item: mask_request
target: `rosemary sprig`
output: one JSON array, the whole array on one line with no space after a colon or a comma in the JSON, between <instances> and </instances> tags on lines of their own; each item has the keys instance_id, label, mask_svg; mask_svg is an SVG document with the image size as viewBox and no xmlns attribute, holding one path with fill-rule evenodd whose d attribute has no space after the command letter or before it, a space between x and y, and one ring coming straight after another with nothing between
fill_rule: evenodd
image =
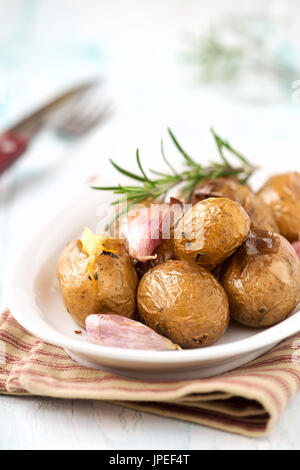
<instances>
[{"instance_id":1,"label":"rosemary sprig","mask_svg":"<svg viewBox=\"0 0 300 470\"><path fill-rule=\"evenodd\" d=\"M207 178L228 177L233 176L239 179L240 183L245 184L253 173L255 169L243 155L231 146L228 141L223 140L212 128L211 131L213 136L221 159L221 161L211 161L207 167L203 166L192 158L183 148L179 143L172 131L168 129L169 135L175 146L184 159L185 167L181 172L176 170L166 158L163 145L163 141L161 141L161 151L162 157L167 165L171 169L171 174L154 170L149 171L158 178L149 178L142 166L138 148L136 152L136 159L140 174L133 173L121 167L112 160L110 162L118 172L139 182L139 185L97 186L91 188L98 190L107 190L112 191L117 195L121 195L111 205L123 204L127 201L130 201L128 205L117 212L113 220L109 225L135 205L145 200L152 202L158 200L163 201L171 189L178 185L182 184L181 193L183 197L189 199L194 190L200 182ZM232 166L228 159L225 155L224 150L228 152L240 162L239 167Z\"/></svg>"}]
</instances>

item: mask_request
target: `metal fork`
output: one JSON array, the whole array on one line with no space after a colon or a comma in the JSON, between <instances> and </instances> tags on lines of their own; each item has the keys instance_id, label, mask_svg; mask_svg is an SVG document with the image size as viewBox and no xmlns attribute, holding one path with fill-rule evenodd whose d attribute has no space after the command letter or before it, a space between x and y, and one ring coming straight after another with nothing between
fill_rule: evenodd
<instances>
[{"instance_id":1,"label":"metal fork","mask_svg":"<svg viewBox=\"0 0 300 470\"><path fill-rule=\"evenodd\" d=\"M75 97L52 117L50 125L53 127L59 136L70 138L83 136L94 128L100 123L107 121L111 116L113 112L113 107L109 98L105 94L104 88L102 84L85 91L81 96Z\"/></svg>"},{"instance_id":2,"label":"metal fork","mask_svg":"<svg viewBox=\"0 0 300 470\"><path fill-rule=\"evenodd\" d=\"M0 133L0 175L10 167L25 153L34 137L44 128L48 127L56 129L61 135L68 136L81 136L90 130L100 122L105 120L110 116L112 109L109 99L104 96L105 90L103 83L98 80L92 80L65 91L54 98L53 99Z\"/></svg>"}]
</instances>

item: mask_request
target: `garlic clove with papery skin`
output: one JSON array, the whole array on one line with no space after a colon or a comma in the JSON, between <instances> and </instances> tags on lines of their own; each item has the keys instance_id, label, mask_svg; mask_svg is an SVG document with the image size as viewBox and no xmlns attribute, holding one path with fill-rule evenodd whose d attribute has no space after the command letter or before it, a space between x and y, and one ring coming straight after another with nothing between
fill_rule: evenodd
<instances>
[{"instance_id":1,"label":"garlic clove with papery skin","mask_svg":"<svg viewBox=\"0 0 300 470\"><path fill-rule=\"evenodd\" d=\"M294 248L300 260L300 241L295 241L297 242L293 242L292 245Z\"/></svg>"},{"instance_id":2,"label":"garlic clove with papery skin","mask_svg":"<svg viewBox=\"0 0 300 470\"><path fill-rule=\"evenodd\" d=\"M166 337L160 335L147 326L139 322L119 315L109 314L94 314L88 316L86 320L87 340L92 343L105 346L131 349L150 350L175 350L180 348Z\"/></svg>"},{"instance_id":3,"label":"garlic clove with papery skin","mask_svg":"<svg viewBox=\"0 0 300 470\"><path fill-rule=\"evenodd\" d=\"M155 252L165 239L170 239L170 233L175 224L182 216L187 207L184 207L184 203L175 198L171 198L168 203L139 204L129 211L127 215L121 220L119 236L124 239L130 256L138 261L143 262L156 258Z\"/></svg>"}]
</instances>

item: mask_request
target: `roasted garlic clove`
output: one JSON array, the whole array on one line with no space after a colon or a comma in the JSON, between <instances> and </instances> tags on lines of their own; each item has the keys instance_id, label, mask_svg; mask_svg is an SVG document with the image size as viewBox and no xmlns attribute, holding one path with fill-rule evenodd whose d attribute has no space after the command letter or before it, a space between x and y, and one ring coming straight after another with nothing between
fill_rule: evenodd
<instances>
[{"instance_id":1,"label":"roasted garlic clove","mask_svg":"<svg viewBox=\"0 0 300 470\"><path fill-rule=\"evenodd\" d=\"M158 350L173 350L180 349L178 346L165 337L158 334L147 326L141 323L119 315L107 314L95 314L87 316L86 320L87 338L89 342L105 346L131 349Z\"/></svg>"}]
</instances>

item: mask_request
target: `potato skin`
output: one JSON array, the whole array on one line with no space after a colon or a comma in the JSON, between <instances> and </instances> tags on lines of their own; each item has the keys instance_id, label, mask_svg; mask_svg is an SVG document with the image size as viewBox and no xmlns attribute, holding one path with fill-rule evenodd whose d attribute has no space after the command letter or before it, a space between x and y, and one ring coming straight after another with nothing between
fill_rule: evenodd
<instances>
[{"instance_id":1,"label":"potato skin","mask_svg":"<svg viewBox=\"0 0 300 470\"><path fill-rule=\"evenodd\" d=\"M220 338L227 329L229 321L229 313L228 300L223 288L208 270L199 266L192 266L188 262L179 260L169 260L147 272L140 282L138 290L138 306L139 312L146 324L157 332L166 336L184 348L198 348L211 345Z\"/></svg>"},{"instance_id":2,"label":"potato skin","mask_svg":"<svg viewBox=\"0 0 300 470\"><path fill-rule=\"evenodd\" d=\"M187 211L178 224L174 232L173 245L175 256L179 259L184 259L193 264L199 265L211 270L220 264L236 250L244 241L247 237L250 229L250 218L240 204L227 198L209 198L195 204Z\"/></svg>"},{"instance_id":3,"label":"potato skin","mask_svg":"<svg viewBox=\"0 0 300 470\"><path fill-rule=\"evenodd\" d=\"M70 243L63 251L60 257L57 268L57 275L64 303L69 312L73 318L80 326L85 327L85 320L88 315L100 313L112 313L121 315L129 318L133 317L136 311L136 294L138 281L137 275L129 257L121 242L117 240L113 240L107 245L106 243L107 250L114 249L118 258L105 254L100 254L96 256L93 273L90 273L88 265L89 259L87 255L81 250L81 242L77 240ZM91 278L94 273L94 279Z\"/></svg>"},{"instance_id":4,"label":"potato skin","mask_svg":"<svg viewBox=\"0 0 300 470\"><path fill-rule=\"evenodd\" d=\"M275 175L269 178L257 194L272 211L274 217L279 228L280 233L291 242L299 239L300 235L300 173L296 172Z\"/></svg>"},{"instance_id":5,"label":"potato skin","mask_svg":"<svg viewBox=\"0 0 300 470\"><path fill-rule=\"evenodd\" d=\"M230 307L230 312L233 318L243 325L254 327L264 327L273 325L285 319L293 310L300 299L299 295L300 275L300 266L298 258L294 249L286 239L280 235L269 232L252 233L248 240L238 249L227 266L221 278L221 282L228 296Z\"/></svg>"},{"instance_id":6,"label":"potato skin","mask_svg":"<svg viewBox=\"0 0 300 470\"><path fill-rule=\"evenodd\" d=\"M194 204L208 197L223 197L228 198L237 202L243 207L251 219L251 229L270 231L277 233L279 230L272 213L271 209L264 203L260 197L256 195L245 185L240 184L239 182L232 178L220 178L208 179L200 183L193 193L191 199L191 203Z\"/></svg>"}]
</instances>

